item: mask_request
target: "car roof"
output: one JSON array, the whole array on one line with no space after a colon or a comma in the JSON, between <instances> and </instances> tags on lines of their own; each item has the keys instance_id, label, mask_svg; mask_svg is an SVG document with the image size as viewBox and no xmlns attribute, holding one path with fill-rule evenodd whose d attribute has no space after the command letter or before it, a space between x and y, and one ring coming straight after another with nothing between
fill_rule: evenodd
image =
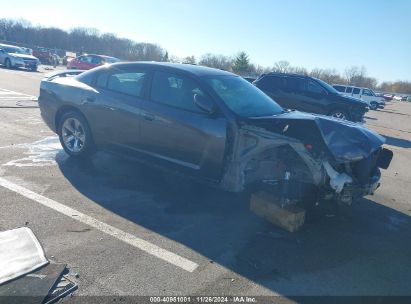
<instances>
[{"instance_id":1,"label":"car roof","mask_svg":"<svg viewBox=\"0 0 411 304\"><path fill-rule=\"evenodd\" d=\"M262 75L263 76L295 76L300 77L315 78L307 75L303 75L294 73L290 73L274 72L270 72Z\"/></svg>"},{"instance_id":2,"label":"car roof","mask_svg":"<svg viewBox=\"0 0 411 304\"><path fill-rule=\"evenodd\" d=\"M163 62L150 62L143 61L139 62L127 62L115 63L110 66L117 67L129 67L141 65L146 65L151 66L171 68L177 70L190 73L196 76L205 76L232 75L230 76L236 75L229 72L213 68L197 65L177 63Z\"/></svg>"}]
</instances>

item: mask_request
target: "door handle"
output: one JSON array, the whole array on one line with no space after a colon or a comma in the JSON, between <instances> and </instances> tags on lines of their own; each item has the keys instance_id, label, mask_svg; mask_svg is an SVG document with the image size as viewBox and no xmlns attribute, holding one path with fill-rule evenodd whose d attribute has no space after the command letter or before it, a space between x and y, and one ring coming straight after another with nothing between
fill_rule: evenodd
<instances>
[{"instance_id":1,"label":"door handle","mask_svg":"<svg viewBox=\"0 0 411 304\"><path fill-rule=\"evenodd\" d=\"M96 98L92 96L86 96L82 101L82 103L83 105L88 103L92 103L95 102Z\"/></svg>"},{"instance_id":2,"label":"door handle","mask_svg":"<svg viewBox=\"0 0 411 304\"><path fill-rule=\"evenodd\" d=\"M97 99L95 97L91 96L87 96L85 100L87 102L93 102Z\"/></svg>"},{"instance_id":3,"label":"door handle","mask_svg":"<svg viewBox=\"0 0 411 304\"><path fill-rule=\"evenodd\" d=\"M155 118L155 116L151 114L147 113L144 113L143 116L144 119L148 121L153 121Z\"/></svg>"}]
</instances>

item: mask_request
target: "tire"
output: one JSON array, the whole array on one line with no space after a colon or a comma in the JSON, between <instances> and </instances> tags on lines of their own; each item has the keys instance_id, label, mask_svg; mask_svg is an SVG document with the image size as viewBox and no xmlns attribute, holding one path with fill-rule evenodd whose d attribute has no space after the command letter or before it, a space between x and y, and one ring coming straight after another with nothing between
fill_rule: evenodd
<instances>
[{"instance_id":1,"label":"tire","mask_svg":"<svg viewBox=\"0 0 411 304\"><path fill-rule=\"evenodd\" d=\"M9 58L6 58L5 61L5 66L7 69L11 69L12 67L11 62Z\"/></svg>"},{"instance_id":2,"label":"tire","mask_svg":"<svg viewBox=\"0 0 411 304\"><path fill-rule=\"evenodd\" d=\"M90 156L94 152L95 148L90 128L84 116L79 113L75 112L68 112L63 115L59 121L58 128L58 133L61 144L66 153L73 157L78 158L84 158Z\"/></svg>"},{"instance_id":3,"label":"tire","mask_svg":"<svg viewBox=\"0 0 411 304\"><path fill-rule=\"evenodd\" d=\"M29 69L31 70L29 71L36 72L38 71L38 67L37 66Z\"/></svg>"},{"instance_id":4,"label":"tire","mask_svg":"<svg viewBox=\"0 0 411 304\"><path fill-rule=\"evenodd\" d=\"M349 115L348 114L345 110L336 108L338 109L332 109L334 110L330 111L329 116L340 119L347 120L349 119Z\"/></svg>"},{"instance_id":5,"label":"tire","mask_svg":"<svg viewBox=\"0 0 411 304\"><path fill-rule=\"evenodd\" d=\"M370 103L371 107L370 106L371 110L377 110L378 106L378 104L376 102L372 102Z\"/></svg>"}]
</instances>

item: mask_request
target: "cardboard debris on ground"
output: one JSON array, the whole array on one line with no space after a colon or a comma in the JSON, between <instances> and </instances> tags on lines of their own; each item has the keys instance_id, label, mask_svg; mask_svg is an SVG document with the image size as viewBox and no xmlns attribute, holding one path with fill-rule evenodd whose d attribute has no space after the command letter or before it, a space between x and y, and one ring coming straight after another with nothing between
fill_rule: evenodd
<instances>
[{"instance_id":1,"label":"cardboard debris on ground","mask_svg":"<svg viewBox=\"0 0 411 304\"><path fill-rule=\"evenodd\" d=\"M30 228L26 227L0 232L0 284L2 284L40 268L48 263L41 245Z\"/></svg>"},{"instance_id":2,"label":"cardboard debris on ground","mask_svg":"<svg viewBox=\"0 0 411 304\"><path fill-rule=\"evenodd\" d=\"M49 264L40 243L28 227L21 228L0 232L0 303L17 304L23 303L28 304L50 304L55 302L71 293L77 289L77 284L70 280L67 273L66 264Z\"/></svg>"},{"instance_id":3,"label":"cardboard debris on ground","mask_svg":"<svg viewBox=\"0 0 411 304\"><path fill-rule=\"evenodd\" d=\"M305 210L296 206L291 205L289 206L281 207L281 204L275 197L272 193L265 191L259 191L261 192L254 193L251 197L250 206L250 210L257 215L262 217L272 223L290 232L294 232L301 228L305 221Z\"/></svg>"}]
</instances>

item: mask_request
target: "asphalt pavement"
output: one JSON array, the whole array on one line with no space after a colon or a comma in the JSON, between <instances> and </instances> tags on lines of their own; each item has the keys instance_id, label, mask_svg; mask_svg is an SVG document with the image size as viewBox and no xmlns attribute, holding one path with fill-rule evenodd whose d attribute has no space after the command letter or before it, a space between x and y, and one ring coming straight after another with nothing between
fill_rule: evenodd
<instances>
[{"instance_id":1,"label":"asphalt pavement","mask_svg":"<svg viewBox=\"0 0 411 304\"><path fill-rule=\"evenodd\" d=\"M301 302L300 296L336 295L359 296L411 295L411 201L411 103L391 102L382 110L367 112L366 126L377 131L387 138L387 147L394 151L394 158L389 169L382 171L381 186L375 194L339 214L331 214L307 223L303 229L296 233L285 232L249 212L248 196L225 193L176 176L166 176L163 172L101 152L97 153L90 161L77 161L70 158L63 151L56 137L42 121L36 103L41 79L47 71L34 72L0 69L0 231L26 226L31 228L42 244L48 258L52 261L67 263L70 271L75 273L79 288L74 297L98 295L139 296L204 295L278 296L277 301Z\"/></svg>"}]
</instances>

